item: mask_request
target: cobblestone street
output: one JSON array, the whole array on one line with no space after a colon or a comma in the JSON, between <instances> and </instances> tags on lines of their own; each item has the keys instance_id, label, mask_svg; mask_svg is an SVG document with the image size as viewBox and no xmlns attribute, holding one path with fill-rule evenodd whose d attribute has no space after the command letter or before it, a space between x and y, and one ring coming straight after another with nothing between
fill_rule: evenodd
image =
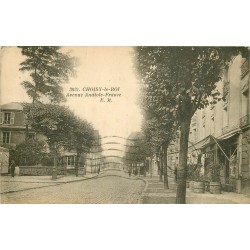
<instances>
[{"instance_id":1,"label":"cobblestone street","mask_svg":"<svg viewBox=\"0 0 250 250\"><path fill-rule=\"evenodd\" d=\"M134 178L128 178L127 175L119 171L110 170L102 173L97 177L92 179L75 182L65 183L57 183L57 185L36 188L27 190L1 194L1 203L6 204L131 204L138 203L145 185L144 181ZM38 183L37 186L42 185ZM15 185L14 181L12 185ZM11 185L11 183L7 184Z\"/></svg>"}]
</instances>

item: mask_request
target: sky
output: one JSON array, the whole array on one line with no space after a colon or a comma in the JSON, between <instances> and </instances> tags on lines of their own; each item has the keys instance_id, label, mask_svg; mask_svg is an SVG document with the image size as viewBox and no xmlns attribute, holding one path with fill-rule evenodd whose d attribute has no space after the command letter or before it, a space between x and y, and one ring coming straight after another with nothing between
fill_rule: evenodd
<instances>
[{"instance_id":1,"label":"sky","mask_svg":"<svg viewBox=\"0 0 250 250\"><path fill-rule=\"evenodd\" d=\"M95 129L99 130L101 137L112 136L119 136L127 138L131 132L140 131L142 116L137 101L139 88L138 81L134 73L133 64L132 47L83 47L78 46L74 47L63 47L62 52L68 52L79 59L80 64L77 68L77 78L70 78L70 81L64 85L64 94L82 94L82 97L67 97L67 101L65 105L69 106L78 116L91 122ZM23 87L20 83L24 80L28 79L28 75L19 71L19 64L25 59L17 47L3 47L0 51L0 84L1 88L0 97L0 103L5 104L11 102L20 102L31 101L28 97ZM86 88L94 88L101 87L104 95L113 93L121 95L118 97L112 97L110 103L106 97L104 102L100 102L101 97L85 97L86 94L100 93L100 91L86 91ZM114 137L110 140L123 144L126 144L125 140ZM119 88L119 91L110 91L110 87ZM105 138L102 142L108 142L111 138ZM117 148L123 149L122 145L116 145ZM78 91L70 91L71 88L78 89ZM110 147L110 145L106 145L106 148Z\"/></svg>"},{"instance_id":2,"label":"sky","mask_svg":"<svg viewBox=\"0 0 250 250\"><path fill-rule=\"evenodd\" d=\"M77 68L77 78L71 78L69 82L64 85L64 92L65 96L69 93L73 94L78 93L83 94L83 97L67 97L67 101L65 105L69 106L76 114L92 123L102 136L116 135L118 136L127 137L131 132L140 130L141 118L140 107L136 104L138 92L138 80L134 74L132 52L133 48L129 47L79 47L63 47L62 52L70 52L70 54L79 58L80 64ZM27 79L28 75L19 72L19 63L25 59L21 54L19 49L15 47L4 47L1 51L1 83L1 91L0 100L1 104L12 102L30 101L24 89L20 84L23 80ZM102 94L111 93L121 94L121 97L113 97L111 103L105 98L105 102L100 102L100 97L85 97L85 93L95 93L83 91L88 87L102 87ZM117 87L121 88L117 92L105 91L104 88L110 89L110 87ZM80 92L69 91L71 88L78 88ZM99 91L94 92L99 93Z\"/></svg>"}]
</instances>

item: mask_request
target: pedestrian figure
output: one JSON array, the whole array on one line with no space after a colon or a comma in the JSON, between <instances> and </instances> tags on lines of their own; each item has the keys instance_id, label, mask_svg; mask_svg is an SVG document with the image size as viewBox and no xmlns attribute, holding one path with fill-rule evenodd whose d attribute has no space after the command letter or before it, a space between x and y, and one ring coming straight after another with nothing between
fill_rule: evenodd
<instances>
[{"instance_id":1,"label":"pedestrian figure","mask_svg":"<svg viewBox=\"0 0 250 250\"><path fill-rule=\"evenodd\" d=\"M131 168L130 167L128 168L129 178L131 175Z\"/></svg>"},{"instance_id":2,"label":"pedestrian figure","mask_svg":"<svg viewBox=\"0 0 250 250\"><path fill-rule=\"evenodd\" d=\"M98 176L100 172L100 165L98 168Z\"/></svg>"},{"instance_id":3,"label":"pedestrian figure","mask_svg":"<svg viewBox=\"0 0 250 250\"><path fill-rule=\"evenodd\" d=\"M134 175L135 174L136 177L138 173L138 169L136 167L135 171Z\"/></svg>"},{"instance_id":4,"label":"pedestrian figure","mask_svg":"<svg viewBox=\"0 0 250 250\"><path fill-rule=\"evenodd\" d=\"M16 168L15 162L16 161L12 160L10 165L11 175L13 178L15 175L15 166Z\"/></svg>"}]
</instances>

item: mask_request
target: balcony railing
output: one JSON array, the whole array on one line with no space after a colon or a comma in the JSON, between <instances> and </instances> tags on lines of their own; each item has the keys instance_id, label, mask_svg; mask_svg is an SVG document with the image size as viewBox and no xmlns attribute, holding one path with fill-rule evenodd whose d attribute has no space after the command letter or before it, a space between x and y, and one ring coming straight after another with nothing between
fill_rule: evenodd
<instances>
[{"instance_id":1,"label":"balcony railing","mask_svg":"<svg viewBox=\"0 0 250 250\"><path fill-rule=\"evenodd\" d=\"M241 69L241 79L245 77L249 71L249 63L248 59L242 64Z\"/></svg>"},{"instance_id":2,"label":"balcony railing","mask_svg":"<svg viewBox=\"0 0 250 250\"><path fill-rule=\"evenodd\" d=\"M247 125L250 124L250 115L249 114L244 116L240 119L240 126L242 127Z\"/></svg>"}]
</instances>

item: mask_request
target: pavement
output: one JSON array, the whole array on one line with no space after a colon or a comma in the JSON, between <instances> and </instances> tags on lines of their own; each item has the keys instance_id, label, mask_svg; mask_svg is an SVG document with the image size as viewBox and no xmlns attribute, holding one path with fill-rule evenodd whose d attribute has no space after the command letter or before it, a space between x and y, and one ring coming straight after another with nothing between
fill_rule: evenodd
<instances>
[{"instance_id":1,"label":"pavement","mask_svg":"<svg viewBox=\"0 0 250 250\"><path fill-rule=\"evenodd\" d=\"M127 173L116 171L104 171L99 174L93 173L95 174L87 173L86 175L77 177L72 175L60 176L54 181L51 176L15 176L14 178L10 176L0 176L0 192L1 196L22 191L28 191L37 192L34 190L48 187L49 188L53 188L53 186L57 186L69 183L80 183L84 180L91 179L94 181L98 180L99 185L103 186L104 179L102 177L112 176L121 177L124 181L123 186L120 192L125 189L126 189L129 182L125 181L127 179L131 181L142 180L141 184L137 188L137 183L135 195L132 189L128 191L135 197L131 200L132 204L135 202L141 204L175 204L176 196L176 184L173 179L169 179L169 189L164 189L164 184L159 180L159 176L146 177L140 176L133 176L129 177ZM187 187L186 198L186 203L189 204L250 204L250 196L231 192L222 192L222 194L210 194L209 192L203 193L195 193L188 188ZM113 194L112 198L102 199L89 198L89 201L97 203L103 202L108 204L111 200L114 205L116 201L119 203L129 203L128 201L124 202L125 193L119 201L115 197L116 195L119 199L120 194L116 192ZM94 198L97 195L92 191L90 192ZM94 186L94 182L89 190L92 190ZM115 186L111 184L108 184L114 188ZM15 201L15 196L13 196L13 201ZM100 192L98 188L96 193ZM107 192L113 192L111 189ZM112 177L108 183L112 181ZM87 192L85 196L89 195ZM79 191L79 195L82 195Z\"/></svg>"},{"instance_id":2,"label":"pavement","mask_svg":"<svg viewBox=\"0 0 250 250\"><path fill-rule=\"evenodd\" d=\"M176 190L177 186L174 180L169 178L169 189L164 189L164 185L163 182L159 181L159 176L155 176L151 177L143 177L144 181L146 181L146 185L143 191L141 199L141 204L176 204ZM212 194L208 192L202 193L195 193L188 188L187 187L186 194L186 204L250 204L250 196L248 195L240 194L232 192L223 192L220 194Z\"/></svg>"},{"instance_id":3,"label":"pavement","mask_svg":"<svg viewBox=\"0 0 250 250\"><path fill-rule=\"evenodd\" d=\"M145 181L142 180L135 177L130 177L122 171L112 170L100 172L99 176L87 174L85 177L66 176L58 178L58 180L54 181L49 177L41 177L21 176L13 178L8 176L4 177L5 181L1 182L4 189L0 195L2 204L137 204L141 197L142 191L145 186Z\"/></svg>"},{"instance_id":4,"label":"pavement","mask_svg":"<svg viewBox=\"0 0 250 250\"><path fill-rule=\"evenodd\" d=\"M64 184L73 182L82 181L88 179L94 178L99 175L95 173L87 173L86 175L77 177L73 175L58 175L57 179L53 180L51 176L20 176L16 175L15 177L11 177L10 175L4 176L0 176L0 194L10 193L15 192L33 189L35 188L39 188Z\"/></svg>"}]
</instances>

